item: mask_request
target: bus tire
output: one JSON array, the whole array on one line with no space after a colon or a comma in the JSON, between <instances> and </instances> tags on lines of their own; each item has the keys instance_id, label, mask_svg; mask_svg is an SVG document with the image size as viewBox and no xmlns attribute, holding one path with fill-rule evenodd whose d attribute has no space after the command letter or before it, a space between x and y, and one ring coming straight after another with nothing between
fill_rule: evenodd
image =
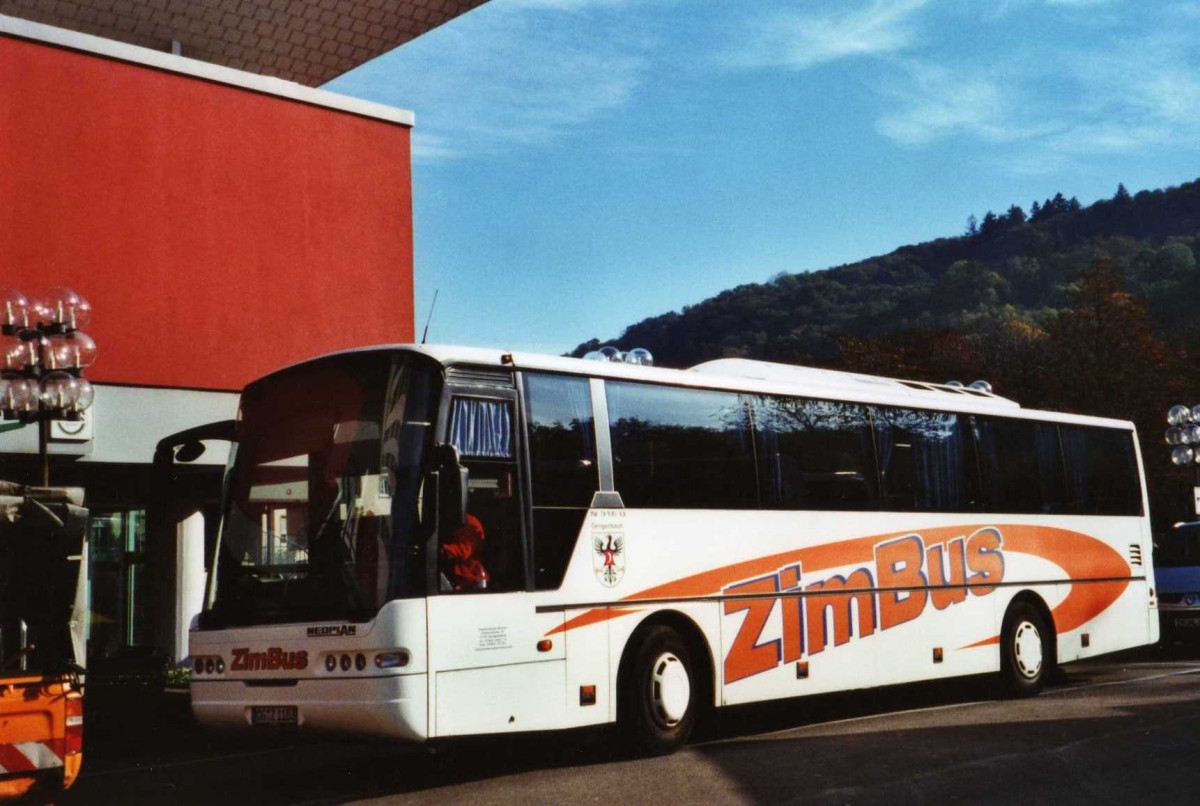
<instances>
[{"instance_id":1,"label":"bus tire","mask_svg":"<svg viewBox=\"0 0 1200 806\"><path fill-rule=\"evenodd\" d=\"M1005 616L1001 634L1001 678L1007 693L1013 697L1033 697L1042 689L1051 672L1054 662L1053 632L1036 607L1026 601L1017 601L1010 606Z\"/></svg>"},{"instance_id":2,"label":"bus tire","mask_svg":"<svg viewBox=\"0 0 1200 806\"><path fill-rule=\"evenodd\" d=\"M619 719L622 731L634 750L646 755L662 755L673 752L685 744L695 724L698 707L697 678L690 653L685 643L676 631L667 626L658 625L648 628L637 646L626 676L621 682Z\"/></svg>"}]
</instances>

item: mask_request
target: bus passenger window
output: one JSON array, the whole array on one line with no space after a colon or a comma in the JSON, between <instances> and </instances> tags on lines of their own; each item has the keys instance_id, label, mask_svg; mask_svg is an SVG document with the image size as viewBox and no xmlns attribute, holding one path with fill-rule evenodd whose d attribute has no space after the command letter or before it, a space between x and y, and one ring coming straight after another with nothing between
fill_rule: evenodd
<instances>
[{"instance_id":1,"label":"bus passenger window","mask_svg":"<svg viewBox=\"0 0 1200 806\"><path fill-rule=\"evenodd\" d=\"M974 432L982 478L985 511L1026 514L1067 513L1071 510L1066 503L1066 482L1057 428L1053 424L1031 421L976 416Z\"/></svg>"},{"instance_id":2,"label":"bus passenger window","mask_svg":"<svg viewBox=\"0 0 1200 806\"><path fill-rule=\"evenodd\" d=\"M755 465L754 439L744 397L736 393L625 382L609 381L606 385L616 487L626 506L652 508L755 509L759 506L757 469Z\"/></svg>"},{"instance_id":3,"label":"bus passenger window","mask_svg":"<svg viewBox=\"0 0 1200 806\"><path fill-rule=\"evenodd\" d=\"M762 469L763 508L801 510L855 510L877 506L876 468L870 424L865 408L858 404L761 395L753 400L753 408L760 465Z\"/></svg>"},{"instance_id":4,"label":"bus passenger window","mask_svg":"<svg viewBox=\"0 0 1200 806\"><path fill-rule=\"evenodd\" d=\"M1120 515L1142 515L1141 493L1132 432L1088 427L1059 425L1059 431L1067 472L1069 497L1073 503L1073 510L1079 514Z\"/></svg>"},{"instance_id":5,"label":"bus passenger window","mask_svg":"<svg viewBox=\"0 0 1200 806\"><path fill-rule=\"evenodd\" d=\"M533 548L535 585L538 590L557 589L561 584L598 484L593 416L589 381L585 378L534 373L524 375L526 415L531 474Z\"/></svg>"},{"instance_id":6,"label":"bus passenger window","mask_svg":"<svg viewBox=\"0 0 1200 806\"><path fill-rule=\"evenodd\" d=\"M872 410L881 481L884 510L951 512L971 510L978 498L972 438L968 428L968 420L954 413L878 407Z\"/></svg>"}]
</instances>

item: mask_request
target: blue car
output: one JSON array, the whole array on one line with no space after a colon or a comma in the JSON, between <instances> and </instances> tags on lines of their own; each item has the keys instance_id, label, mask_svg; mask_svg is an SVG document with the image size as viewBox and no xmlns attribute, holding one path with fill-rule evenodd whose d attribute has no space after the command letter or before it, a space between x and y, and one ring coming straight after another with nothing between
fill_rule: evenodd
<instances>
[{"instance_id":1,"label":"blue car","mask_svg":"<svg viewBox=\"0 0 1200 806\"><path fill-rule=\"evenodd\" d=\"M1161 538L1155 548L1155 575L1159 593L1159 610L1163 645L1196 641L1200 638L1200 521L1177 524Z\"/></svg>"}]
</instances>

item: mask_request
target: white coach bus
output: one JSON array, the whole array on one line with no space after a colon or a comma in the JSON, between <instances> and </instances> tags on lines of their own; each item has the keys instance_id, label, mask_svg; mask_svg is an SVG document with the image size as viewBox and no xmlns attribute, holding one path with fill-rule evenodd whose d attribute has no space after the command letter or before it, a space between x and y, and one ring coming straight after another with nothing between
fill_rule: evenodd
<instances>
[{"instance_id":1,"label":"white coach bus","mask_svg":"<svg viewBox=\"0 0 1200 806\"><path fill-rule=\"evenodd\" d=\"M248 385L243 395L205 607L191 636L193 709L203 723L251 728L282 725L412 740L620 723L642 752L667 752L685 742L699 714L712 707L996 671L1015 695L1035 694L1055 665L1157 641L1158 627L1146 493L1135 430L1128 422L1026 410L981 383L965 388L733 359L681 371L650 367L645 350L600 361L434 346L390 346L338 353L284 369Z\"/></svg>"}]
</instances>

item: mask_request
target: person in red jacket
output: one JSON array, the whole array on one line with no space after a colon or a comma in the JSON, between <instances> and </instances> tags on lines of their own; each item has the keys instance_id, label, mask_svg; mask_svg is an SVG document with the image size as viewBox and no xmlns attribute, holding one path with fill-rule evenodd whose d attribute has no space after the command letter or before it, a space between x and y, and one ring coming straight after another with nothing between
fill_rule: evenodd
<instances>
[{"instance_id":1,"label":"person in red jacket","mask_svg":"<svg viewBox=\"0 0 1200 806\"><path fill-rule=\"evenodd\" d=\"M464 524L453 532L439 547L439 558L441 566L441 582L443 590L466 591L483 590L487 588L488 575L482 561L483 544L485 537L482 525L474 515L467 514Z\"/></svg>"}]
</instances>

